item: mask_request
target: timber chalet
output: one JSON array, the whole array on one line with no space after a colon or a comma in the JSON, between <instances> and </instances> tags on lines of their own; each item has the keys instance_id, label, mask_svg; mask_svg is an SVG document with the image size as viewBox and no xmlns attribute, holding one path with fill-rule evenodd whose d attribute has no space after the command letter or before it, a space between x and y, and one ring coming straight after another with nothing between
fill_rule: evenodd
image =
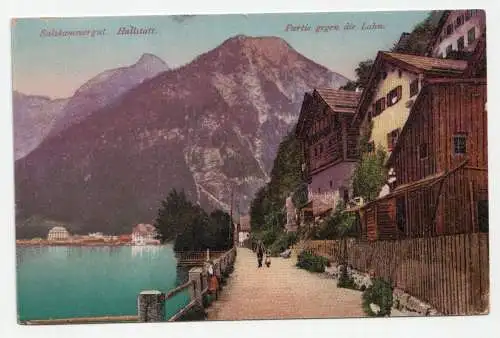
<instances>
[{"instance_id":1,"label":"timber chalet","mask_svg":"<svg viewBox=\"0 0 500 338\"><path fill-rule=\"evenodd\" d=\"M484 11L476 10L444 11L425 56L379 51L362 94L332 89L318 89L305 94L295 134L301 140L305 163L303 170L308 183L309 202L302 210L303 214L309 212L314 218L324 215L335 207L339 200L348 201L352 196L350 180L359 157L358 141L360 136L368 139L368 152L380 148L388 153L386 164L389 173L387 182L376 200L348 210L359 211L361 237L370 240L378 240L484 231L488 231L488 201L486 79L486 36ZM406 39L408 34L403 34L401 40ZM369 135L360 135L368 130Z\"/></svg>"},{"instance_id":2,"label":"timber chalet","mask_svg":"<svg viewBox=\"0 0 500 338\"><path fill-rule=\"evenodd\" d=\"M386 168L393 169L394 177L389 181L390 191L382 194L378 199L360 208L361 236L370 240L429 236L484 231L488 231L487 117L486 106L486 65L484 11L445 11L428 51L431 58L409 55L396 55L400 66L408 66L406 70L415 74L419 84L407 84L411 101L404 105L409 111L399 110L400 118L395 115L389 116L381 122L377 117L389 113L377 107L378 97L384 98L377 88L385 88L379 83L371 81L383 68L375 61L367 92L363 94L356 118L374 120L371 140L383 143L383 135L387 132L387 149L390 153ZM387 58L387 53L379 53L377 60ZM376 113L370 116L370 106L368 100ZM382 72L385 78L386 67ZM390 128L397 131L391 134ZM454 59L442 59L446 56ZM391 100L389 93L386 100Z\"/></svg>"},{"instance_id":3,"label":"timber chalet","mask_svg":"<svg viewBox=\"0 0 500 338\"><path fill-rule=\"evenodd\" d=\"M352 122L360 96L359 92L330 89L317 89L305 94L296 129L296 136L301 142L305 163L302 170L308 183L308 204L300 209L305 214L314 217L321 216L332 210L340 200L348 201L351 195L350 180L358 158L357 144L358 140L358 126Z\"/></svg>"}]
</instances>

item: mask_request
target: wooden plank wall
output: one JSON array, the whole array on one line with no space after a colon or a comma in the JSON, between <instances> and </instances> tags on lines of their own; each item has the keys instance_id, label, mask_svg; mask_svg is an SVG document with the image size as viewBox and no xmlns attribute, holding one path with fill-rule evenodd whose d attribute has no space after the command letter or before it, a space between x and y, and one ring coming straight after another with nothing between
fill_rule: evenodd
<instances>
[{"instance_id":1,"label":"wooden plank wall","mask_svg":"<svg viewBox=\"0 0 500 338\"><path fill-rule=\"evenodd\" d=\"M446 315L454 315L477 314L487 312L489 308L489 250L488 233L468 233L463 234L433 237L386 241L367 242L351 239L347 240L344 246L341 240L317 241L311 241L307 243L305 249L328 258L334 262L339 262L343 252L347 251L348 262L354 269L364 272L373 271L375 275L391 282L394 287L399 288L416 297L434 306L437 310Z\"/></svg>"}]
</instances>

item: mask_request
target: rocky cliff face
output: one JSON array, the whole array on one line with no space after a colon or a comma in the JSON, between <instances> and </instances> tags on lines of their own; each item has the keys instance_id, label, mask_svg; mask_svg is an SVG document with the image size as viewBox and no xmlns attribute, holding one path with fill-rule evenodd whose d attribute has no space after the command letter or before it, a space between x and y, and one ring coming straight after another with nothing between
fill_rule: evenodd
<instances>
[{"instance_id":1,"label":"rocky cliff face","mask_svg":"<svg viewBox=\"0 0 500 338\"><path fill-rule=\"evenodd\" d=\"M25 156L38 146L41 142L48 134L58 119L61 117L63 109L68 100L66 99L60 99L52 100L47 97L26 95L15 90L13 93L13 104L14 156L16 160Z\"/></svg>"},{"instance_id":2,"label":"rocky cliff face","mask_svg":"<svg viewBox=\"0 0 500 338\"><path fill-rule=\"evenodd\" d=\"M241 211L246 211L255 191L269 179L269 172L280 141L296 122L304 92L314 87L338 87L346 83L347 79L317 64L298 53L282 39L271 37L257 38L238 36L230 39L181 68L164 72L130 90L109 105L46 140L30 155L16 163L16 198L21 215L41 214L58 219L108 231L128 230L133 222L150 222L155 215L160 201L173 188L184 189L189 197L207 208L218 207L228 210L232 189Z\"/></svg>"}]
</instances>

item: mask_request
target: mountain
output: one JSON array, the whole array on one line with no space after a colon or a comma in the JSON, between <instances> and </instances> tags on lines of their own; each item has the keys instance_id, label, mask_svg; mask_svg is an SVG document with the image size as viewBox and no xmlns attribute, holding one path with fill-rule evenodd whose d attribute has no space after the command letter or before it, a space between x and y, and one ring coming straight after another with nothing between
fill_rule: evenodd
<instances>
[{"instance_id":1,"label":"mountain","mask_svg":"<svg viewBox=\"0 0 500 338\"><path fill-rule=\"evenodd\" d=\"M95 76L80 87L74 94L64 108L62 116L55 124L50 133L53 136L72 125L78 123L86 118L95 111L100 109L111 103L122 94L148 79L153 77L162 72L169 70L168 65L161 59L155 55L146 53L142 55L136 63L130 66L122 67L105 71Z\"/></svg>"},{"instance_id":2,"label":"mountain","mask_svg":"<svg viewBox=\"0 0 500 338\"><path fill-rule=\"evenodd\" d=\"M14 150L14 156L16 160L26 155L38 146L42 140L46 137L58 118L62 115L62 110L69 99L59 99L53 100L47 97L27 95L13 90L13 98Z\"/></svg>"},{"instance_id":3,"label":"mountain","mask_svg":"<svg viewBox=\"0 0 500 338\"><path fill-rule=\"evenodd\" d=\"M269 180L269 174L279 143L296 122L304 93L315 87L338 87L346 83L347 79L303 56L281 38L236 36L225 41L218 47L201 55L185 66L161 74L131 89L109 106L47 139L34 151L26 157L16 162L16 207L20 219L36 214L72 224L83 224L84 229L107 231L130 231L131 224L151 221L155 216L160 202L172 188L183 189L189 198L207 208L220 207L228 211L232 189L241 212L246 211L255 192Z\"/></svg>"}]
</instances>

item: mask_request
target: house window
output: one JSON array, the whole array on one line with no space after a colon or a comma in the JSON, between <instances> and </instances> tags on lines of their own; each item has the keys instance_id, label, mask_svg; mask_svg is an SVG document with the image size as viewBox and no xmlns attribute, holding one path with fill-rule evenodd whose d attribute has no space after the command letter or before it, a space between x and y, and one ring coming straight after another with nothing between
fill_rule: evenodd
<instances>
[{"instance_id":1,"label":"house window","mask_svg":"<svg viewBox=\"0 0 500 338\"><path fill-rule=\"evenodd\" d=\"M418 94L419 86L418 79L416 79L410 83L410 97L412 97Z\"/></svg>"},{"instance_id":2,"label":"house window","mask_svg":"<svg viewBox=\"0 0 500 338\"><path fill-rule=\"evenodd\" d=\"M333 188L333 182L331 179L329 183L330 184L330 188Z\"/></svg>"},{"instance_id":3,"label":"house window","mask_svg":"<svg viewBox=\"0 0 500 338\"><path fill-rule=\"evenodd\" d=\"M454 25L450 24L446 27L446 34L447 36L452 34L453 32L453 26Z\"/></svg>"},{"instance_id":4,"label":"house window","mask_svg":"<svg viewBox=\"0 0 500 338\"><path fill-rule=\"evenodd\" d=\"M463 36L461 37L457 40L457 47L458 51L460 51L464 50L465 47L464 38Z\"/></svg>"},{"instance_id":5,"label":"house window","mask_svg":"<svg viewBox=\"0 0 500 338\"><path fill-rule=\"evenodd\" d=\"M446 54L447 56L452 52L453 48L451 44L447 46L446 49Z\"/></svg>"},{"instance_id":6,"label":"house window","mask_svg":"<svg viewBox=\"0 0 500 338\"><path fill-rule=\"evenodd\" d=\"M396 104L401 98L402 94L402 86L398 86L392 90L387 94L387 106L389 107Z\"/></svg>"},{"instance_id":7,"label":"house window","mask_svg":"<svg viewBox=\"0 0 500 338\"><path fill-rule=\"evenodd\" d=\"M385 110L386 101L385 103L386 98L384 97L382 98L381 98L375 102L375 112L374 116L376 116L382 113L383 110Z\"/></svg>"},{"instance_id":8,"label":"house window","mask_svg":"<svg viewBox=\"0 0 500 338\"><path fill-rule=\"evenodd\" d=\"M396 129L387 134L388 150L391 151L393 150L397 142L398 137L400 132L400 129Z\"/></svg>"},{"instance_id":9,"label":"house window","mask_svg":"<svg viewBox=\"0 0 500 338\"><path fill-rule=\"evenodd\" d=\"M468 44L474 43L473 42L476 40L475 29L474 27L472 28L468 31Z\"/></svg>"},{"instance_id":10,"label":"house window","mask_svg":"<svg viewBox=\"0 0 500 338\"><path fill-rule=\"evenodd\" d=\"M461 27L459 26L463 25L464 21L464 17L465 16L461 15L456 18L455 27Z\"/></svg>"},{"instance_id":11,"label":"house window","mask_svg":"<svg viewBox=\"0 0 500 338\"><path fill-rule=\"evenodd\" d=\"M318 193L321 193L321 189L319 187L318 189Z\"/></svg>"},{"instance_id":12,"label":"house window","mask_svg":"<svg viewBox=\"0 0 500 338\"><path fill-rule=\"evenodd\" d=\"M318 154L317 148L315 146L314 151L314 156L316 157Z\"/></svg>"},{"instance_id":13,"label":"house window","mask_svg":"<svg viewBox=\"0 0 500 338\"><path fill-rule=\"evenodd\" d=\"M464 134L458 134L453 136L453 146L454 154L456 155L460 155L465 154L467 149L466 144L466 135Z\"/></svg>"},{"instance_id":14,"label":"house window","mask_svg":"<svg viewBox=\"0 0 500 338\"><path fill-rule=\"evenodd\" d=\"M426 143L421 143L418 149L419 159L426 159L428 156L428 144Z\"/></svg>"},{"instance_id":15,"label":"house window","mask_svg":"<svg viewBox=\"0 0 500 338\"><path fill-rule=\"evenodd\" d=\"M402 76L402 70L398 70L398 77L401 78Z\"/></svg>"},{"instance_id":16,"label":"house window","mask_svg":"<svg viewBox=\"0 0 500 338\"><path fill-rule=\"evenodd\" d=\"M405 232L406 224L406 207L405 198L403 197L398 197L396 201L396 221L398 230L399 230L404 233Z\"/></svg>"}]
</instances>

